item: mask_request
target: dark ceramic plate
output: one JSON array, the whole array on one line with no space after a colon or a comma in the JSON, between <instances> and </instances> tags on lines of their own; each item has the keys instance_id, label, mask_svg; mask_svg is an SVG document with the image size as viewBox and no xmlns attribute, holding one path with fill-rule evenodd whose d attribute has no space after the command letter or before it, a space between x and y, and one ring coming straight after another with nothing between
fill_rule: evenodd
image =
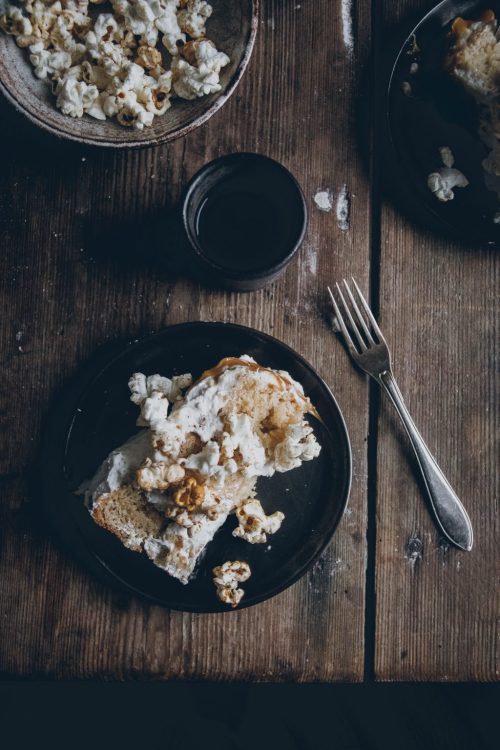
<instances>
[{"instance_id":1,"label":"dark ceramic plate","mask_svg":"<svg viewBox=\"0 0 500 750\"><path fill-rule=\"evenodd\" d=\"M391 191L396 202L417 222L454 238L482 245L500 245L500 227L492 222L498 208L497 195L486 188L481 163L488 151L477 135L477 113L474 105L443 71L443 62L448 44L448 34L453 19L458 15L474 20L487 8L493 9L498 17L500 13L500 3L496 0L486 2L445 0L428 13L414 28L410 25L399 40L388 54L386 61L389 84L384 90L385 104L381 109L382 125L382 161L381 182ZM465 174L470 184L465 189L456 188L454 200L442 204L427 188L427 175L441 166L439 146L449 146L455 157L455 166ZM412 94L408 95L403 92L405 82L410 83ZM410 68L415 61L418 65L418 72L412 75Z\"/></svg>"},{"instance_id":2,"label":"dark ceramic plate","mask_svg":"<svg viewBox=\"0 0 500 750\"><path fill-rule=\"evenodd\" d=\"M143 340L102 351L61 394L47 421L41 452L41 470L44 506L53 529L64 545L101 579L173 609L198 612L227 611L216 599L211 574L213 566L230 559L248 560L253 575L245 585L246 594L240 607L256 604L280 592L304 574L329 541L339 522L348 498L351 476L351 456L349 439L340 409L328 388L307 362L278 340L249 328L229 324L196 322L170 327ZM172 375L190 371L195 377L223 356L251 354L260 364L286 370L301 383L322 417L323 423L313 419L315 433L322 446L320 457L293 471L258 481L258 495L268 513L282 508L286 517L281 529L264 545L252 545L231 536L237 522L231 517L209 545L192 582L184 586L153 565L146 556L129 551L114 537L93 522L75 490L85 479L91 477L107 453L136 431L137 408L130 402L127 381L134 371Z\"/></svg>"}]
</instances>

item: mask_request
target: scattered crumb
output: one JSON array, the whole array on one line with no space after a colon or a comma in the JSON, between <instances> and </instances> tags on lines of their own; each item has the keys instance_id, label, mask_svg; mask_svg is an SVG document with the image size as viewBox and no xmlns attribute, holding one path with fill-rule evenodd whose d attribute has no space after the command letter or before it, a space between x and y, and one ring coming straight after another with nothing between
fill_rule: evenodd
<instances>
[{"instance_id":1,"label":"scattered crumb","mask_svg":"<svg viewBox=\"0 0 500 750\"><path fill-rule=\"evenodd\" d=\"M322 211L327 212L331 211L333 207L331 190L319 190L314 196L314 201L317 207Z\"/></svg>"},{"instance_id":2,"label":"scattered crumb","mask_svg":"<svg viewBox=\"0 0 500 750\"><path fill-rule=\"evenodd\" d=\"M341 0L341 7L342 29L344 45L346 50L349 55L353 54L354 48L353 21L352 12L352 0Z\"/></svg>"},{"instance_id":3,"label":"scattered crumb","mask_svg":"<svg viewBox=\"0 0 500 750\"><path fill-rule=\"evenodd\" d=\"M19 353L24 353L24 349L22 345L25 341L25 332L22 330L18 330L15 335L15 339L18 345L18 349Z\"/></svg>"},{"instance_id":4,"label":"scattered crumb","mask_svg":"<svg viewBox=\"0 0 500 750\"><path fill-rule=\"evenodd\" d=\"M347 231L349 227L350 199L346 184L344 184L341 188L338 195L336 205L337 225L343 231Z\"/></svg>"},{"instance_id":5,"label":"scattered crumb","mask_svg":"<svg viewBox=\"0 0 500 750\"><path fill-rule=\"evenodd\" d=\"M417 562L421 561L423 556L423 542L414 531L409 538L405 546L405 558L412 569L416 566Z\"/></svg>"},{"instance_id":6,"label":"scattered crumb","mask_svg":"<svg viewBox=\"0 0 500 750\"><path fill-rule=\"evenodd\" d=\"M419 47L417 42L416 35L412 34L409 41L409 46L407 50L407 54L410 55L415 55L419 53L421 51Z\"/></svg>"},{"instance_id":7,"label":"scattered crumb","mask_svg":"<svg viewBox=\"0 0 500 750\"><path fill-rule=\"evenodd\" d=\"M410 66L410 74L414 75L418 72L419 68L419 66L417 62L412 62L412 64Z\"/></svg>"},{"instance_id":8,"label":"scattered crumb","mask_svg":"<svg viewBox=\"0 0 500 750\"><path fill-rule=\"evenodd\" d=\"M440 155L443 165L450 168L454 166L454 162L455 162L453 154L449 146L440 146L439 151Z\"/></svg>"},{"instance_id":9,"label":"scattered crumb","mask_svg":"<svg viewBox=\"0 0 500 750\"><path fill-rule=\"evenodd\" d=\"M312 275L317 275L317 249L311 245L307 248L306 260L307 266L309 270Z\"/></svg>"},{"instance_id":10,"label":"scattered crumb","mask_svg":"<svg viewBox=\"0 0 500 750\"><path fill-rule=\"evenodd\" d=\"M401 86L401 89L404 95L410 97L412 96L412 88L411 84L407 81L404 81Z\"/></svg>"}]
</instances>

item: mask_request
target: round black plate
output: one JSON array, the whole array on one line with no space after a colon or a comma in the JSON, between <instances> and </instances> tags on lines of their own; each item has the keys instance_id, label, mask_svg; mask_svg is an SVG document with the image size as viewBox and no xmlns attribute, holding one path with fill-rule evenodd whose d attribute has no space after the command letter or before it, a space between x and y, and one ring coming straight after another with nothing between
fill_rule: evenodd
<instances>
[{"instance_id":1,"label":"round black plate","mask_svg":"<svg viewBox=\"0 0 500 750\"><path fill-rule=\"evenodd\" d=\"M59 398L48 419L42 445L40 466L45 509L54 530L66 547L103 580L122 587L172 609L199 612L227 611L216 599L211 573L212 567L231 559L248 560L253 575L245 585L246 594L239 608L255 604L277 594L298 579L327 545L339 522L347 501L351 477L351 451L345 424L338 405L328 388L307 362L278 340L249 328L229 324L196 322L173 326L142 340L120 346L117 352L103 351L81 371L78 377ZM321 415L323 423L313 419L315 432L322 446L320 457L290 472L258 481L258 495L267 513L282 509L286 517L280 530L263 545L252 545L231 536L237 521L231 517L209 545L192 582L184 586L153 565L144 555L129 551L114 537L94 523L75 491L83 481L91 476L108 453L136 431L137 408L130 402L127 382L130 375L137 371L169 375L190 372L196 377L223 357L247 353L263 365L286 370L301 383Z\"/></svg>"},{"instance_id":2,"label":"round black plate","mask_svg":"<svg viewBox=\"0 0 500 750\"><path fill-rule=\"evenodd\" d=\"M406 28L402 47L400 35L394 63L394 46L387 54L386 62L389 85L385 89L385 106L381 108L382 126L382 160L381 180L404 211L419 223L456 239L483 245L500 245L500 226L493 223L493 218L499 207L497 195L485 187L481 162L489 152L477 134L477 113L474 103L460 90L443 70L443 62L449 42L447 34L456 15L475 20L487 8L493 9L498 17L500 4L497 0L480 1L476 0L458 1L445 0L439 4L410 31ZM427 188L427 175L442 166L439 153L440 146L449 146L455 157L455 166L465 174L470 184L465 189L457 188L453 201L442 203ZM409 96L402 90L406 81L410 83L412 92ZM418 65L418 72L412 75L410 68L415 61Z\"/></svg>"}]
</instances>

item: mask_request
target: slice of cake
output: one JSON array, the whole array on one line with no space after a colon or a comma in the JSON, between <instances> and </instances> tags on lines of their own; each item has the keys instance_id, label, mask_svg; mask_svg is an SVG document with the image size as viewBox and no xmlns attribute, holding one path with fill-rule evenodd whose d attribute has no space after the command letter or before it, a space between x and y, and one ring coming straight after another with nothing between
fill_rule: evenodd
<instances>
[{"instance_id":1,"label":"slice of cake","mask_svg":"<svg viewBox=\"0 0 500 750\"><path fill-rule=\"evenodd\" d=\"M140 408L139 425L147 427L109 455L86 490L86 500L93 520L116 536L130 549L145 552L155 564L183 583L188 582L203 551L230 515L240 509L235 535L254 543L262 543L281 526L284 516L280 511L269 517L254 496L257 478L288 471L319 455L320 447L305 416L317 413L300 385L288 373L260 366L250 356L224 358L193 383L190 375L167 378L136 373L130 379L131 400Z\"/></svg>"},{"instance_id":2,"label":"slice of cake","mask_svg":"<svg viewBox=\"0 0 500 750\"><path fill-rule=\"evenodd\" d=\"M479 118L479 136L490 151L482 163L485 174L485 185L500 197L500 33L497 20L493 11L488 10L479 19L472 21L459 17L454 20L451 30L453 42L445 63L446 69L452 77L477 104Z\"/></svg>"},{"instance_id":3,"label":"slice of cake","mask_svg":"<svg viewBox=\"0 0 500 750\"><path fill-rule=\"evenodd\" d=\"M449 72L476 100L489 106L493 97L498 96L500 89L500 44L497 36L498 24L494 12L488 9L479 19L472 21L457 17L452 24L451 31L453 42L446 61L446 67Z\"/></svg>"}]
</instances>

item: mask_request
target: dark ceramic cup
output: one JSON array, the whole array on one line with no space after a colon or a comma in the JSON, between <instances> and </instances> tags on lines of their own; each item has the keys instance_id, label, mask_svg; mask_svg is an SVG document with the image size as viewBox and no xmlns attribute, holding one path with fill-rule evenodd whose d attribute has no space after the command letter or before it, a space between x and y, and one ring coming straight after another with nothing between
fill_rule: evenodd
<instances>
[{"instance_id":1,"label":"dark ceramic cup","mask_svg":"<svg viewBox=\"0 0 500 750\"><path fill-rule=\"evenodd\" d=\"M236 153L221 157L205 165L191 180L187 187L180 205L166 220L160 235L170 241L155 241L157 260L170 270L193 277L208 285L241 291L252 291L271 283L282 273L301 245L307 226L307 210L302 190L294 177L282 165L266 156L250 153Z\"/></svg>"}]
</instances>

